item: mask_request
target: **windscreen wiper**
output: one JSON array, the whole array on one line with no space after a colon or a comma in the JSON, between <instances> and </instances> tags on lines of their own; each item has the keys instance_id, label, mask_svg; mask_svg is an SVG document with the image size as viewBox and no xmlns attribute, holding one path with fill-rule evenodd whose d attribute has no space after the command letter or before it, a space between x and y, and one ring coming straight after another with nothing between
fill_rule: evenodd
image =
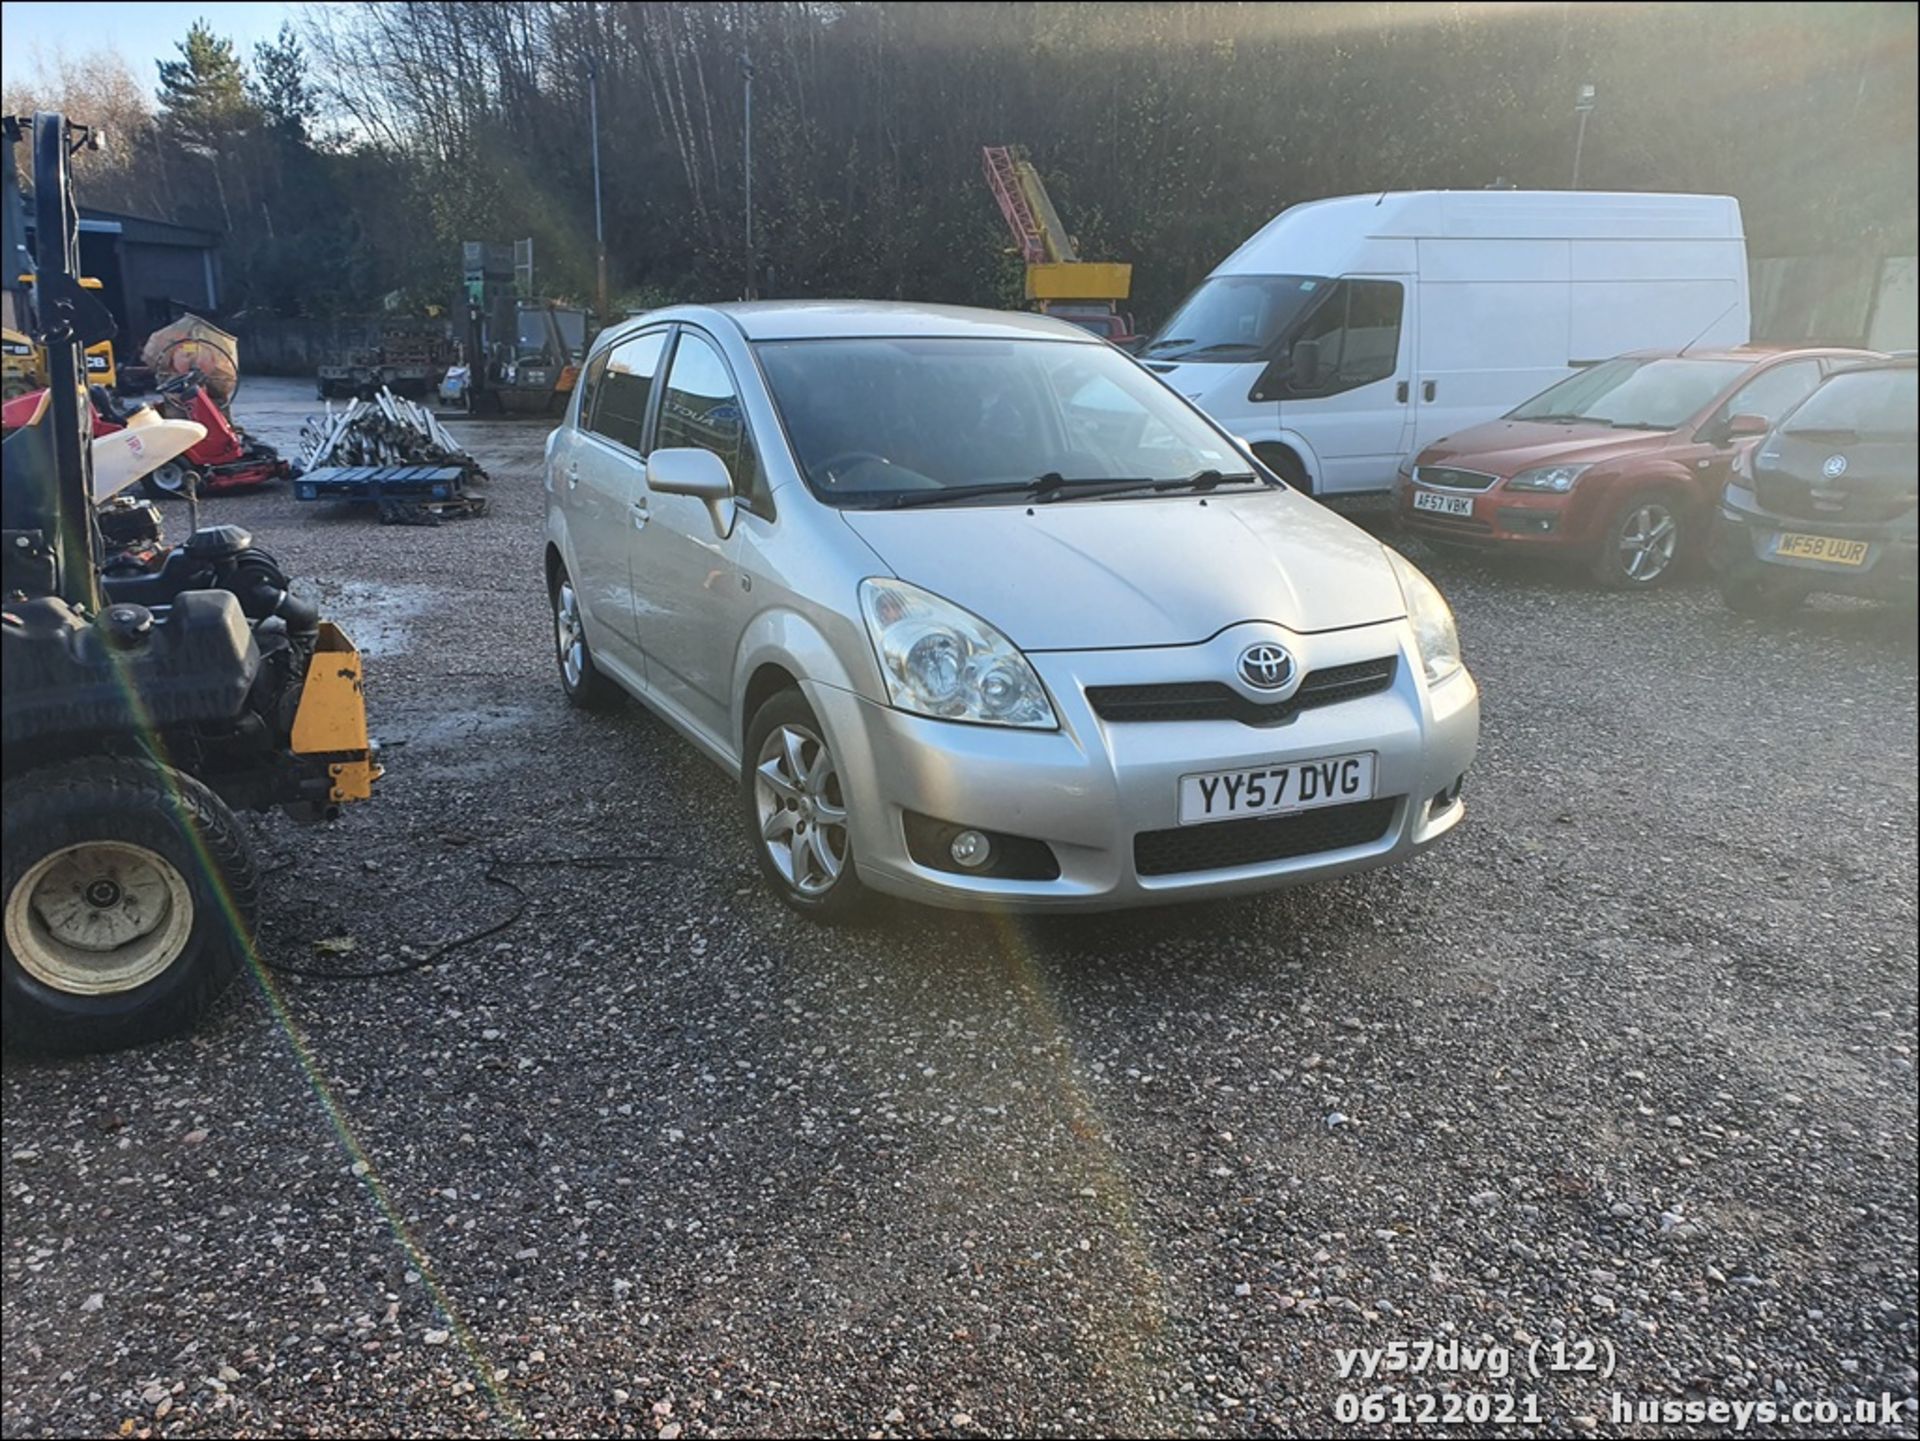
<instances>
[{"instance_id":1,"label":"windscreen wiper","mask_svg":"<svg viewBox=\"0 0 1920 1441\"><path fill-rule=\"evenodd\" d=\"M1511 418L1529 422L1550 423L1589 423L1591 418L1583 415L1573 414L1550 413L1541 415L1517 416Z\"/></svg>"},{"instance_id":2,"label":"windscreen wiper","mask_svg":"<svg viewBox=\"0 0 1920 1441\"><path fill-rule=\"evenodd\" d=\"M1185 477L1169 479L1130 479L1099 483L1088 488L1099 498L1143 492L1163 494L1178 492L1208 493L1223 485L1252 483L1272 487L1278 486L1280 482L1268 480L1251 471L1224 472L1208 467Z\"/></svg>"},{"instance_id":3,"label":"windscreen wiper","mask_svg":"<svg viewBox=\"0 0 1920 1441\"><path fill-rule=\"evenodd\" d=\"M1243 351L1259 354L1262 348L1258 345L1246 342L1221 342L1207 345L1191 351L1185 352L1183 358L1200 356L1230 351Z\"/></svg>"},{"instance_id":4,"label":"windscreen wiper","mask_svg":"<svg viewBox=\"0 0 1920 1441\"><path fill-rule=\"evenodd\" d=\"M875 498L873 503L876 508L894 509L944 504L1001 495L1012 495L1032 499L1045 499L1074 485L1058 472L1049 472L1025 481L996 482L908 491Z\"/></svg>"}]
</instances>

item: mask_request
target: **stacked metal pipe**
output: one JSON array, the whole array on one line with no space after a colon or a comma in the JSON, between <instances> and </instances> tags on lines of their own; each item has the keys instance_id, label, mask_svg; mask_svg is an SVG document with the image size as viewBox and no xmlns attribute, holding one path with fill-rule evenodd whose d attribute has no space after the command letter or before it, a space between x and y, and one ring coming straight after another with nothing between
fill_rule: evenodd
<instances>
[{"instance_id":1,"label":"stacked metal pipe","mask_svg":"<svg viewBox=\"0 0 1920 1441\"><path fill-rule=\"evenodd\" d=\"M484 478L485 472L462 448L431 411L383 387L370 399L353 399L337 411L330 400L323 415L310 416L303 427L295 466L302 472L328 466L459 465L467 469L470 478Z\"/></svg>"}]
</instances>

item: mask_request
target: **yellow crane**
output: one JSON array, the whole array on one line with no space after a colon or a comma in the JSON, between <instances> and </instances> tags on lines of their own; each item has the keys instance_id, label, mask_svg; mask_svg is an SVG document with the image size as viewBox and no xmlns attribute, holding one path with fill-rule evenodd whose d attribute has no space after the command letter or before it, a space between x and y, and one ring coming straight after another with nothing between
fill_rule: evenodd
<instances>
[{"instance_id":1,"label":"yellow crane","mask_svg":"<svg viewBox=\"0 0 1920 1441\"><path fill-rule=\"evenodd\" d=\"M1130 295L1131 267L1128 263L1082 261L1024 147L984 146L983 172L1026 266L1026 296L1044 313L1054 314L1115 342L1130 338L1131 322L1117 307Z\"/></svg>"}]
</instances>

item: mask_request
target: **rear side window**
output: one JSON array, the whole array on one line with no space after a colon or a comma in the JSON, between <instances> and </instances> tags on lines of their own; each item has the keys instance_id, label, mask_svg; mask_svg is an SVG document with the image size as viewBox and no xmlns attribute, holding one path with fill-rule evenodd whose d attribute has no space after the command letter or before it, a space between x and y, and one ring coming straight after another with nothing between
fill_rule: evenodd
<instances>
[{"instance_id":1,"label":"rear side window","mask_svg":"<svg viewBox=\"0 0 1920 1441\"><path fill-rule=\"evenodd\" d=\"M638 453L642 450L648 405L664 345L665 331L652 331L615 344L609 352L589 424L590 430Z\"/></svg>"},{"instance_id":2,"label":"rear side window","mask_svg":"<svg viewBox=\"0 0 1920 1441\"><path fill-rule=\"evenodd\" d=\"M683 331L677 344L666 383L655 441L659 448L701 448L716 454L726 465L734 483L736 496L751 507L765 513L766 492L756 453L746 427L742 405L726 365L713 345L692 331Z\"/></svg>"},{"instance_id":3,"label":"rear side window","mask_svg":"<svg viewBox=\"0 0 1920 1441\"><path fill-rule=\"evenodd\" d=\"M603 349L590 360L582 377L579 388L580 396L577 414L577 423L583 427L589 425L592 415L595 396L605 372L611 349Z\"/></svg>"},{"instance_id":4,"label":"rear side window","mask_svg":"<svg viewBox=\"0 0 1920 1441\"><path fill-rule=\"evenodd\" d=\"M1822 379L1819 362L1812 359L1776 365L1745 383L1722 408L1716 419L1725 420L1739 414L1753 414L1773 423L1812 392Z\"/></svg>"}]
</instances>

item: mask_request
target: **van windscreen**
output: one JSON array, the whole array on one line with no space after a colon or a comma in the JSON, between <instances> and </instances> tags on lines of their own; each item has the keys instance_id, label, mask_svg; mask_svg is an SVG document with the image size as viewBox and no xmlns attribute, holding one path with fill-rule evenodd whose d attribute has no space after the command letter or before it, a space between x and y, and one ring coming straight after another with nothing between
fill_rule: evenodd
<instances>
[{"instance_id":1,"label":"van windscreen","mask_svg":"<svg viewBox=\"0 0 1920 1441\"><path fill-rule=\"evenodd\" d=\"M1274 343L1308 307L1323 297L1335 282L1325 277L1228 275L1210 277L1191 293L1141 353L1144 358L1166 361L1233 362L1264 358Z\"/></svg>"}]
</instances>

